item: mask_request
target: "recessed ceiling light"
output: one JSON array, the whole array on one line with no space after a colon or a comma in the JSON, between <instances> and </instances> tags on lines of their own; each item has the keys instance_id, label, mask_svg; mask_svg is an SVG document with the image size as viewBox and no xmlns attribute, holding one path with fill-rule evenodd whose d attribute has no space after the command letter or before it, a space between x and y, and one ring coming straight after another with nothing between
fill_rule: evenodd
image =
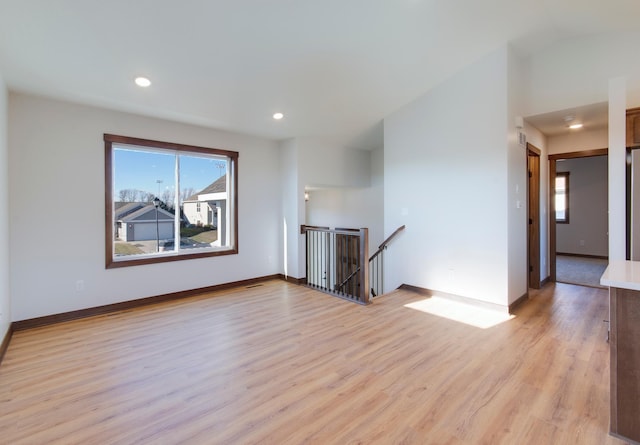
<instances>
[{"instance_id":1,"label":"recessed ceiling light","mask_svg":"<svg viewBox=\"0 0 640 445\"><path fill-rule=\"evenodd\" d=\"M276 112L278 113L273 114L273 118L276 120L279 120L283 118L284 116L284 114L280 112Z\"/></svg>"},{"instance_id":2,"label":"recessed ceiling light","mask_svg":"<svg viewBox=\"0 0 640 445\"><path fill-rule=\"evenodd\" d=\"M148 78L144 77L136 77L135 80L136 85L140 86L141 87L148 87L151 85L151 81Z\"/></svg>"},{"instance_id":3,"label":"recessed ceiling light","mask_svg":"<svg viewBox=\"0 0 640 445\"><path fill-rule=\"evenodd\" d=\"M575 123L577 124L573 124L568 127L571 129L579 129L583 127L583 124L579 123Z\"/></svg>"}]
</instances>

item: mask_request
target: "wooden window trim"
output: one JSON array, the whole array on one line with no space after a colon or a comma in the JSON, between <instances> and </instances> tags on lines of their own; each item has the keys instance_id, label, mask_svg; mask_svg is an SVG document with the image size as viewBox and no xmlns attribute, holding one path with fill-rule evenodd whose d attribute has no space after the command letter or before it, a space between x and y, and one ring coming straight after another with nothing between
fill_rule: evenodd
<instances>
[{"instance_id":1,"label":"wooden window trim","mask_svg":"<svg viewBox=\"0 0 640 445\"><path fill-rule=\"evenodd\" d=\"M159 141L109 134L104 134L105 150L105 263L107 269L161 263L237 254L239 253L238 227L238 152L226 150ZM171 255L122 260L115 261L113 257L114 252L113 235L113 143L128 145L172 150L187 153L199 153L225 156L229 158L233 192L231 198L233 209L233 247L229 249L206 252L188 253L178 253Z\"/></svg>"}]
</instances>

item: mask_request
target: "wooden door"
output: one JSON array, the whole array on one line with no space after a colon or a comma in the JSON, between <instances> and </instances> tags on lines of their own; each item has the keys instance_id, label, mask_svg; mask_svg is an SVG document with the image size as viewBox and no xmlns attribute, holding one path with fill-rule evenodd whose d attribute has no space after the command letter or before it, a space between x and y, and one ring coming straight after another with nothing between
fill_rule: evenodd
<instances>
[{"instance_id":1,"label":"wooden door","mask_svg":"<svg viewBox=\"0 0 640 445\"><path fill-rule=\"evenodd\" d=\"M360 238L358 234L350 235L340 234L336 234L336 238L335 242L336 246L336 290L344 292L351 295L356 295L360 285L359 280L359 275L357 272L359 264Z\"/></svg>"},{"instance_id":2,"label":"wooden door","mask_svg":"<svg viewBox=\"0 0 640 445\"><path fill-rule=\"evenodd\" d=\"M528 284L530 288L540 289L540 189L540 155L541 151L531 144L527 144L528 188L528 214L527 218L528 230Z\"/></svg>"}]
</instances>

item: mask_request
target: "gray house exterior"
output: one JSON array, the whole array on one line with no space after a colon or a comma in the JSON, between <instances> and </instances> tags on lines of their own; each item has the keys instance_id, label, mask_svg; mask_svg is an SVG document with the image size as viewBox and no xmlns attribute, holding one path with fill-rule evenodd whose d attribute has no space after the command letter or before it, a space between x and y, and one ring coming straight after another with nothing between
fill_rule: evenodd
<instances>
[{"instance_id":1,"label":"gray house exterior","mask_svg":"<svg viewBox=\"0 0 640 445\"><path fill-rule=\"evenodd\" d=\"M174 215L171 213L161 208L157 208L157 227L156 224L156 209L154 205L149 203L117 203L114 210L115 218L115 235L117 239L128 242L135 241L141 241L172 238L174 237Z\"/></svg>"}]
</instances>

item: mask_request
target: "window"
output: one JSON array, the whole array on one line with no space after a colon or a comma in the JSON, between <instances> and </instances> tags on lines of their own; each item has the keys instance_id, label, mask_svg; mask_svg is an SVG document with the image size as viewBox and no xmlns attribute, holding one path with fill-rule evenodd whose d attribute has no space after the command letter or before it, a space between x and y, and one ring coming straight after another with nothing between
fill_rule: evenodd
<instances>
[{"instance_id":1,"label":"window","mask_svg":"<svg viewBox=\"0 0 640 445\"><path fill-rule=\"evenodd\" d=\"M106 267L110 268L232 254L238 253L237 226L237 152L104 134L105 150Z\"/></svg>"},{"instance_id":2,"label":"window","mask_svg":"<svg viewBox=\"0 0 640 445\"><path fill-rule=\"evenodd\" d=\"M569 223L569 172L556 173L555 184L555 214L557 223Z\"/></svg>"}]
</instances>

